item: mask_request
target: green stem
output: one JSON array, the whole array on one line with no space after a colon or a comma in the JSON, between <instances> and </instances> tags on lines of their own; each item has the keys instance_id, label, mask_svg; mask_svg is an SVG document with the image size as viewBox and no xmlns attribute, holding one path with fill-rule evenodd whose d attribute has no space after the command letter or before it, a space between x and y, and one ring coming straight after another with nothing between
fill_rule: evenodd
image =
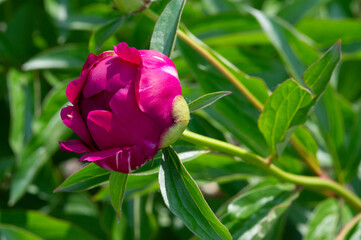
<instances>
[{"instance_id":1,"label":"green stem","mask_svg":"<svg viewBox=\"0 0 361 240\"><path fill-rule=\"evenodd\" d=\"M246 150L231 144L211 138L194 133L186 130L183 134L182 139L186 141L194 144L206 146L213 149L233 156L237 156L241 158L245 161L258 167L269 174L281 180L293 183L299 185L315 190L328 190L333 192L358 209L361 210L361 199L359 198L353 193L338 183L326 178L314 177L298 175L286 172L274 165L273 164L269 165L266 160L261 157Z\"/></svg>"}]
</instances>

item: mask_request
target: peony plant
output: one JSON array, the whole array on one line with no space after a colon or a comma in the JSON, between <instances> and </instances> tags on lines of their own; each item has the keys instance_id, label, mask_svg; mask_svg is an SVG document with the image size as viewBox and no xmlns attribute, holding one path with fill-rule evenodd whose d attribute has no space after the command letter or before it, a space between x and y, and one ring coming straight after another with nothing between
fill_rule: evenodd
<instances>
[{"instance_id":1,"label":"peony plant","mask_svg":"<svg viewBox=\"0 0 361 240\"><path fill-rule=\"evenodd\" d=\"M139 168L152 158L160 149L168 146L177 140L185 129L189 120L189 111L188 106L182 95L182 91L179 81L177 71L172 61L162 53L152 50L138 50L124 43L120 43L111 51L104 52L98 55L90 54L83 67L80 77L69 83L66 90L66 95L72 105L67 106L61 110L61 117L65 125L74 131L81 139L60 142L61 149L78 153L86 153L78 160L93 162L105 169L125 173L129 173Z\"/></svg>"}]
</instances>

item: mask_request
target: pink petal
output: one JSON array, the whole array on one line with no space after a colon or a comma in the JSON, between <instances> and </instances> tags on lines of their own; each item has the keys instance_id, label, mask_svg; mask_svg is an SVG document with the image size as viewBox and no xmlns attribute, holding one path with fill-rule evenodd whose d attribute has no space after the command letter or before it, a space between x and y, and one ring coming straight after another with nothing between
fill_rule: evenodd
<instances>
[{"instance_id":1,"label":"pink petal","mask_svg":"<svg viewBox=\"0 0 361 240\"><path fill-rule=\"evenodd\" d=\"M81 77L74 80L69 83L66 89L66 95L70 102L74 105L76 105L81 95L81 92L85 83L86 79L87 78Z\"/></svg>"},{"instance_id":2,"label":"pink petal","mask_svg":"<svg viewBox=\"0 0 361 240\"><path fill-rule=\"evenodd\" d=\"M108 158L112 156L114 156L118 153L122 151L120 148L112 148L114 149L102 150L104 151L92 152L84 155L78 160L81 161L97 161L102 160Z\"/></svg>"},{"instance_id":3,"label":"pink petal","mask_svg":"<svg viewBox=\"0 0 361 240\"><path fill-rule=\"evenodd\" d=\"M63 121L64 124L75 132L88 146L92 146L93 144L88 130L80 114L77 109L73 106L67 106L61 110L61 117Z\"/></svg>"},{"instance_id":4,"label":"pink petal","mask_svg":"<svg viewBox=\"0 0 361 240\"><path fill-rule=\"evenodd\" d=\"M84 87L83 92L83 97L88 98L102 91L106 90L110 92L116 92L120 88L125 86L131 83L135 79L137 72L137 66L123 60L118 57L110 56L112 57L107 57L98 62L96 66L95 66L89 71L87 80Z\"/></svg>"},{"instance_id":5,"label":"pink petal","mask_svg":"<svg viewBox=\"0 0 361 240\"><path fill-rule=\"evenodd\" d=\"M168 126L173 122L172 115L172 109L173 101L175 97L182 94L180 84L178 78L168 72L152 68L142 67L140 71L140 75L136 83L135 88L138 104L141 110L147 114L156 121L158 125L164 128Z\"/></svg>"},{"instance_id":6,"label":"pink petal","mask_svg":"<svg viewBox=\"0 0 361 240\"><path fill-rule=\"evenodd\" d=\"M136 101L135 94L135 89L133 85L130 85L125 88L120 89L119 91L115 93L110 102L110 107L114 113L121 121L122 125L126 126L132 136L137 139L138 144L147 146L147 148L154 149L159 139L162 130L154 120L146 114L141 111Z\"/></svg>"},{"instance_id":7,"label":"pink petal","mask_svg":"<svg viewBox=\"0 0 361 240\"><path fill-rule=\"evenodd\" d=\"M90 152L90 150L82 140L77 139L75 140L71 140L63 142L59 142L59 143L61 147L59 148L63 151L69 151L73 152L78 153Z\"/></svg>"},{"instance_id":8,"label":"pink petal","mask_svg":"<svg viewBox=\"0 0 361 240\"><path fill-rule=\"evenodd\" d=\"M156 129L160 129L153 123L139 122L143 119L133 118L130 116L122 115L122 117L110 112L102 110L96 110L89 113L87 123L90 132L95 142L100 149L107 149L134 145L144 148L145 154L149 155L153 154L156 149L161 132Z\"/></svg>"},{"instance_id":9,"label":"pink petal","mask_svg":"<svg viewBox=\"0 0 361 240\"><path fill-rule=\"evenodd\" d=\"M142 149L136 146L131 146L133 147L126 147L122 148L122 150L118 152L113 156L95 162L96 164L105 169L124 173L129 173L137 169L146 163L150 158L145 158L142 152Z\"/></svg>"},{"instance_id":10,"label":"pink petal","mask_svg":"<svg viewBox=\"0 0 361 240\"><path fill-rule=\"evenodd\" d=\"M102 92L96 94L89 98L81 98L79 101L79 110L84 119L86 119L88 115L88 113L94 110L105 110L109 109L109 102L110 96L106 96L109 94L108 93Z\"/></svg>"},{"instance_id":11,"label":"pink petal","mask_svg":"<svg viewBox=\"0 0 361 240\"><path fill-rule=\"evenodd\" d=\"M138 65L140 64L142 60L139 53L137 49L133 47L129 47L126 42L121 42L123 43L120 43L116 46L114 46L114 51L118 56L120 58L131 63Z\"/></svg>"},{"instance_id":12,"label":"pink petal","mask_svg":"<svg viewBox=\"0 0 361 240\"><path fill-rule=\"evenodd\" d=\"M98 60L98 57L92 53L91 52L88 56L88 57L84 65L83 66L81 76L84 76L89 68Z\"/></svg>"}]
</instances>

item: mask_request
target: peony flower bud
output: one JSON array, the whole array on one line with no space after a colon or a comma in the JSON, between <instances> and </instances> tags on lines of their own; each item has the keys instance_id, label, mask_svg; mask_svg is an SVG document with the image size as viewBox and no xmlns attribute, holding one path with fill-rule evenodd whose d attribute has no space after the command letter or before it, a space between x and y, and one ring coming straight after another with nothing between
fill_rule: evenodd
<instances>
[{"instance_id":1,"label":"peony flower bud","mask_svg":"<svg viewBox=\"0 0 361 240\"><path fill-rule=\"evenodd\" d=\"M124 13L132 13L139 12L149 7L151 0L114 0L114 4L115 4L118 10Z\"/></svg>"},{"instance_id":2,"label":"peony flower bud","mask_svg":"<svg viewBox=\"0 0 361 240\"><path fill-rule=\"evenodd\" d=\"M183 97L176 69L172 61L166 56L159 52L151 50L139 50L130 47L125 43L120 43L111 51L105 52L98 55L90 54L84 65L80 77L69 83L66 90L66 94L72 105L62 109L61 117L65 125L72 129L81 139L60 142L61 149L85 154L78 160L94 162L101 167L110 170L126 173L134 171L153 158L159 149L169 146L178 139L188 124L189 118L189 109Z\"/></svg>"}]
</instances>

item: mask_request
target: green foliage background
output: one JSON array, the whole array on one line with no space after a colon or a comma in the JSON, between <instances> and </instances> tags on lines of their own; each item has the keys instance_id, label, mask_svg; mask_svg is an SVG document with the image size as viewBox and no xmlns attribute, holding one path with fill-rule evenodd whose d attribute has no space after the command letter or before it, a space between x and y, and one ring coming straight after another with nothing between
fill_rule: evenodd
<instances>
[{"instance_id":1,"label":"green foliage background","mask_svg":"<svg viewBox=\"0 0 361 240\"><path fill-rule=\"evenodd\" d=\"M233 92L209 107L192 113L189 130L216 139L234 144L262 157L272 157L275 165L289 173L312 176L320 169L330 177L352 191L356 196L361 197L361 77L361 3L357 0L189 0L184 7L180 27L186 33L199 39L198 43L242 81L261 105L266 103L264 119L258 123L260 111L211 63L187 42L178 38L171 56L177 67L185 98L190 102L205 94L218 91ZM125 42L138 49L149 49L155 22L150 17L149 11L137 14L123 14L115 10L110 0L31 0L0 0L0 183L0 237L6 239L190 239L193 235L181 220L169 211L159 190L158 168L162 161L160 153L138 173L128 176L122 209L119 221L111 203L108 180L110 173L93 165L83 166L77 161L79 155L59 151L58 141L70 139L73 134L62 123L59 114L60 109L67 104L65 89L68 83L79 76L81 68L89 52L98 53L109 50L119 42ZM361 239L360 208L322 188L310 189L277 180L258 168L231 155L218 152L181 139L174 146L189 173L200 187L207 202L235 239L334 239L347 224L344 239ZM303 82L312 81L314 69L303 75L306 69L318 59L341 38L342 60L337 66L323 95L315 88L308 102L297 102L299 98L290 103L301 103L297 117L271 122L266 100L274 92L274 105L279 106L284 99L274 91L281 83L290 84L289 89L301 89ZM307 164L284 137L286 131L295 134L306 149L312 164ZM272 136L265 137L267 124L285 128L280 137ZM160 0L152 2L150 9L159 16L169 1ZM80 174L63 183L66 178L81 169ZM114 182L122 177L111 174ZM311 98L315 106L307 108ZM337 57L329 62L336 65ZM111 195L119 200L118 192ZM298 129L290 127L302 124Z\"/></svg>"}]
</instances>

